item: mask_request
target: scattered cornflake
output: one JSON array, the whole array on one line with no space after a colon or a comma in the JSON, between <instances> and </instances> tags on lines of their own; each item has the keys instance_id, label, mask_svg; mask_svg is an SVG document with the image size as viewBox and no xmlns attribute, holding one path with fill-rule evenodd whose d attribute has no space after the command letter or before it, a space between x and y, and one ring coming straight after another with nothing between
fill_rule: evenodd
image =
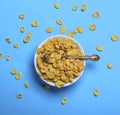
<instances>
[{"instance_id":1,"label":"scattered cornflake","mask_svg":"<svg viewBox=\"0 0 120 115\"><path fill-rule=\"evenodd\" d=\"M5 40L7 43L11 43L11 39L10 38L6 38Z\"/></svg>"},{"instance_id":2,"label":"scattered cornflake","mask_svg":"<svg viewBox=\"0 0 120 115\"><path fill-rule=\"evenodd\" d=\"M63 34L66 32L66 27L65 26L61 26L60 29L60 33Z\"/></svg>"},{"instance_id":3,"label":"scattered cornflake","mask_svg":"<svg viewBox=\"0 0 120 115\"><path fill-rule=\"evenodd\" d=\"M23 40L24 43L28 43L30 39L30 37L26 36Z\"/></svg>"},{"instance_id":4,"label":"scattered cornflake","mask_svg":"<svg viewBox=\"0 0 120 115\"><path fill-rule=\"evenodd\" d=\"M10 73L14 75L16 74L17 70L16 69L12 69Z\"/></svg>"},{"instance_id":5,"label":"scattered cornflake","mask_svg":"<svg viewBox=\"0 0 120 115\"><path fill-rule=\"evenodd\" d=\"M78 10L77 9L77 6L72 6L71 10L72 9L74 11Z\"/></svg>"},{"instance_id":6,"label":"scattered cornflake","mask_svg":"<svg viewBox=\"0 0 120 115\"><path fill-rule=\"evenodd\" d=\"M10 60L10 56L6 56L6 60L9 61Z\"/></svg>"},{"instance_id":7,"label":"scattered cornflake","mask_svg":"<svg viewBox=\"0 0 120 115\"><path fill-rule=\"evenodd\" d=\"M62 25L62 20L58 19L56 22L57 24Z\"/></svg>"},{"instance_id":8,"label":"scattered cornflake","mask_svg":"<svg viewBox=\"0 0 120 115\"><path fill-rule=\"evenodd\" d=\"M58 9L60 8L60 4L59 3L55 3L54 6L57 10Z\"/></svg>"},{"instance_id":9,"label":"scattered cornflake","mask_svg":"<svg viewBox=\"0 0 120 115\"><path fill-rule=\"evenodd\" d=\"M91 15L95 18L99 18L100 15L99 12L95 12Z\"/></svg>"},{"instance_id":10,"label":"scattered cornflake","mask_svg":"<svg viewBox=\"0 0 120 115\"><path fill-rule=\"evenodd\" d=\"M0 53L0 60L2 57L2 53Z\"/></svg>"},{"instance_id":11,"label":"scattered cornflake","mask_svg":"<svg viewBox=\"0 0 120 115\"><path fill-rule=\"evenodd\" d=\"M97 45L96 48L98 51L102 51L103 49L104 48L100 45Z\"/></svg>"},{"instance_id":12,"label":"scattered cornflake","mask_svg":"<svg viewBox=\"0 0 120 115\"><path fill-rule=\"evenodd\" d=\"M31 31L30 33L29 31L27 34L27 38L28 36L30 38L32 35Z\"/></svg>"},{"instance_id":13,"label":"scattered cornflake","mask_svg":"<svg viewBox=\"0 0 120 115\"><path fill-rule=\"evenodd\" d=\"M61 102L63 105L66 104L67 100L68 99L64 98L61 100Z\"/></svg>"},{"instance_id":14,"label":"scattered cornflake","mask_svg":"<svg viewBox=\"0 0 120 115\"><path fill-rule=\"evenodd\" d=\"M17 97L19 99L23 98L22 97L22 94L18 94Z\"/></svg>"},{"instance_id":15,"label":"scattered cornflake","mask_svg":"<svg viewBox=\"0 0 120 115\"><path fill-rule=\"evenodd\" d=\"M22 73L18 73L15 78L16 80L20 80L22 77Z\"/></svg>"},{"instance_id":16,"label":"scattered cornflake","mask_svg":"<svg viewBox=\"0 0 120 115\"><path fill-rule=\"evenodd\" d=\"M109 68L107 69L112 69L112 63L108 63L107 67Z\"/></svg>"},{"instance_id":17,"label":"scattered cornflake","mask_svg":"<svg viewBox=\"0 0 120 115\"><path fill-rule=\"evenodd\" d=\"M39 25L38 22L39 21L34 21L31 23L32 27L37 27Z\"/></svg>"},{"instance_id":18,"label":"scattered cornflake","mask_svg":"<svg viewBox=\"0 0 120 115\"><path fill-rule=\"evenodd\" d=\"M24 85L26 88L29 88L29 83L27 82L25 82Z\"/></svg>"},{"instance_id":19,"label":"scattered cornflake","mask_svg":"<svg viewBox=\"0 0 120 115\"><path fill-rule=\"evenodd\" d=\"M78 30L79 33L83 33L83 31L82 26L78 26L77 30Z\"/></svg>"},{"instance_id":20,"label":"scattered cornflake","mask_svg":"<svg viewBox=\"0 0 120 115\"><path fill-rule=\"evenodd\" d=\"M111 38L112 42L113 40L114 42L119 40L119 36L115 35L114 34Z\"/></svg>"},{"instance_id":21,"label":"scattered cornflake","mask_svg":"<svg viewBox=\"0 0 120 115\"><path fill-rule=\"evenodd\" d=\"M99 92L98 88L97 90L96 88L93 93L95 95L93 96L98 96Z\"/></svg>"},{"instance_id":22,"label":"scattered cornflake","mask_svg":"<svg viewBox=\"0 0 120 115\"><path fill-rule=\"evenodd\" d=\"M19 17L20 19L24 19L24 14L20 14Z\"/></svg>"},{"instance_id":23,"label":"scattered cornflake","mask_svg":"<svg viewBox=\"0 0 120 115\"><path fill-rule=\"evenodd\" d=\"M47 91L48 90L50 89L50 86L47 84L45 84L44 87Z\"/></svg>"},{"instance_id":24,"label":"scattered cornflake","mask_svg":"<svg viewBox=\"0 0 120 115\"><path fill-rule=\"evenodd\" d=\"M47 33L51 33L53 29L52 27L48 27L46 30Z\"/></svg>"},{"instance_id":25,"label":"scattered cornflake","mask_svg":"<svg viewBox=\"0 0 120 115\"><path fill-rule=\"evenodd\" d=\"M14 48L18 48L19 46L16 42L14 45Z\"/></svg>"},{"instance_id":26,"label":"scattered cornflake","mask_svg":"<svg viewBox=\"0 0 120 115\"><path fill-rule=\"evenodd\" d=\"M73 38L75 34L75 32L69 32L68 35L69 37Z\"/></svg>"},{"instance_id":27,"label":"scattered cornflake","mask_svg":"<svg viewBox=\"0 0 120 115\"><path fill-rule=\"evenodd\" d=\"M93 31L96 30L96 25L92 24L89 28L89 30Z\"/></svg>"},{"instance_id":28,"label":"scattered cornflake","mask_svg":"<svg viewBox=\"0 0 120 115\"><path fill-rule=\"evenodd\" d=\"M81 11L85 11L87 7L86 4L83 4L81 7Z\"/></svg>"},{"instance_id":29,"label":"scattered cornflake","mask_svg":"<svg viewBox=\"0 0 120 115\"><path fill-rule=\"evenodd\" d=\"M25 32L25 28L23 26L20 28L20 32L24 33Z\"/></svg>"},{"instance_id":30,"label":"scattered cornflake","mask_svg":"<svg viewBox=\"0 0 120 115\"><path fill-rule=\"evenodd\" d=\"M77 28L73 31L76 35L78 32L78 28Z\"/></svg>"}]
</instances>

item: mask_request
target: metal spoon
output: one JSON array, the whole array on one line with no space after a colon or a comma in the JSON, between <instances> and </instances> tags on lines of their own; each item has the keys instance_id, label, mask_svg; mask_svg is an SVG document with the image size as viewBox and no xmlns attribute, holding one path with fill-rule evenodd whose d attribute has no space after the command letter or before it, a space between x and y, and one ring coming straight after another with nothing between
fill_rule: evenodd
<instances>
[{"instance_id":1,"label":"metal spoon","mask_svg":"<svg viewBox=\"0 0 120 115\"><path fill-rule=\"evenodd\" d=\"M101 58L96 54L94 54L90 56L86 55L87 56L61 56L61 58L71 59L75 59L86 60L97 61ZM49 60L49 55L52 53L47 54L45 53L43 57L43 59L45 62L50 64L51 62Z\"/></svg>"}]
</instances>

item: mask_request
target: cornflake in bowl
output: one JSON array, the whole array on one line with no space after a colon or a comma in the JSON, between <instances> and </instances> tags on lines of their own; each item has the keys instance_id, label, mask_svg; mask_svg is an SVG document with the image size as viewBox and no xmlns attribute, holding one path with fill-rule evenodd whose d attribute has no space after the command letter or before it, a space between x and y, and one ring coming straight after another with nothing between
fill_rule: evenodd
<instances>
[{"instance_id":1,"label":"cornflake in bowl","mask_svg":"<svg viewBox=\"0 0 120 115\"><path fill-rule=\"evenodd\" d=\"M82 48L76 41L71 38L67 36L61 35L57 35L48 38L41 43L38 47L35 53L34 62L35 67L36 71L41 79L51 86L55 86L59 88L63 87L68 86L76 82L81 76L84 70L85 66L85 62L84 60L76 59L68 59L63 56L84 56L84 52ZM46 62L43 57L44 57L45 54L50 54L49 57L49 61L52 63L46 63Z\"/></svg>"}]
</instances>

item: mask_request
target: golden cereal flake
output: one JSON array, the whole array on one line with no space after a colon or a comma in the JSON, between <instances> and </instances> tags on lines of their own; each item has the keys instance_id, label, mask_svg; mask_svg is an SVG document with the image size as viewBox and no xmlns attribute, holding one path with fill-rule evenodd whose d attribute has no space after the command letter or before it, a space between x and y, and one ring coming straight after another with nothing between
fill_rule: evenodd
<instances>
[{"instance_id":1,"label":"golden cereal flake","mask_svg":"<svg viewBox=\"0 0 120 115\"><path fill-rule=\"evenodd\" d=\"M32 35L31 31L30 33L29 31L27 34L27 38L28 36L30 38Z\"/></svg>"},{"instance_id":2,"label":"golden cereal flake","mask_svg":"<svg viewBox=\"0 0 120 115\"><path fill-rule=\"evenodd\" d=\"M2 57L2 53L0 53L0 60Z\"/></svg>"},{"instance_id":3,"label":"golden cereal flake","mask_svg":"<svg viewBox=\"0 0 120 115\"><path fill-rule=\"evenodd\" d=\"M111 38L112 41L118 41L119 40L119 36L115 35L114 34Z\"/></svg>"},{"instance_id":4,"label":"golden cereal flake","mask_svg":"<svg viewBox=\"0 0 120 115\"><path fill-rule=\"evenodd\" d=\"M20 80L22 77L22 73L18 73L15 78L16 80Z\"/></svg>"},{"instance_id":5,"label":"golden cereal flake","mask_svg":"<svg viewBox=\"0 0 120 115\"><path fill-rule=\"evenodd\" d=\"M99 92L98 88L97 90L96 88L93 93L95 95L93 96L98 96Z\"/></svg>"},{"instance_id":6,"label":"golden cereal flake","mask_svg":"<svg viewBox=\"0 0 120 115\"><path fill-rule=\"evenodd\" d=\"M90 24L89 30L93 31L96 30L96 25L92 24L91 26Z\"/></svg>"},{"instance_id":7,"label":"golden cereal flake","mask_svg":"<svg viewBox=\"0 0 120 115\"><path fill-rule=\"evenodd\" d=\"M95 18L99 18L100 15L99 12L95 12L91 15Z\"/></svg>"},{"instance_id":8,"label":"golden cereal flake","mask_svg":"<svg viewBox=\"0 0 120 115\"><path fill-rule=\"evenodd\" d=\"M107 67L109 68L107 69L112 69L112 63L108 63Z\"/></svg>"},{"instance_id":9,"label":"golden cereal flake","mask_svg":"<svg viewBox=\"0 0 120 115\"><path fill-rule=\"evenodd\" d=\"M6 60L9 61L10 60L10 56L6 56Z\"/></svg>"},{"instance_id":10,"label":"golden cereal flake","mask_svg":"<svg viewBox=\"0 0 120 115\"><path fill-rule=\"evenodd\" d=\"M72 9L74 11L78 10L77 9L77 6L72 6L71 10Z\"/></svg>"},{"instance_id":11,"label":"golden cereal flake","mask_svg":"<svg viewBox=\"0 0 120 115\"><path fill-rule=\"evenodd\" d=\"M27 82L25 82L24 85L26 88L29 88L29 83Z\"/></svg>"},{"instance_id":12,"label":"golden cereal flake","mask_svg":"<svg viewBox=\"0 0 120 115\"><path fill-rule=\"evenodd\" d=\"M44 87L47 91L48 90L50 89L50 86L47 84L45 84Z\"/></svg>"},{"instance_id":13,"label":"golden cereal flake","mask_svg":"<svg viewBox=\"0 0 120 115\"><path fill-rule=\"evenodd\" d=\"M14 45L14 48L18 48L19 46L16 42Z\"/></svg>"},{"instance_id":14,"label":"golden cereal flake","mask_svg":"<svg viewBox=\"0 0 120 115\"><path fill-rule=\"evenodd\" d=\"M81 11L85 11L87 7L86 4L83 4L81 7Z\"/></svg>"},{"instance_id":15,"label":"golden cereal flake","mask_svg":"<svg viewBox=\"0 0 120 115\"><path fill-rule=\"evenodd\" d=\"M23 98L22 97L22 94L18 94L17 97L19 99Z\"/></svg>"},{"instance_id":16,"label":"golden cereal flake","mask_svg":"<svg viewBox=\"0 0 120 115\"><path fill-rule=\"evenodd\" d=\"M6 38L5 40L7 43L11 43L11 39L10 38Z\"/></svg>"},{"instance_id":17,"label":"golden cereal flake","mask_svg":"<svg viewBox=\"0 0 120 115\"><path fill-rule=\"evenodd\" d=\"M69 32L68 35L69 37L73 38L75 34L75 32Z\"/></svg>"},{"instance_id":18,"label":"golden cereal flake","mask_svg":"<svg viewBox=\"0 0 120 115\"><path fill-rule=\"evenodd\" d=\"M62 25L62 20L58 19L56 22L57 24Z\"/></svg>"},{"instance_id":19,"label":"golden cereal flake","mask_svg":"<svg viewBox=\"0 0 120 115\"><path fill-rule=\"evenodd\" d=\"M60 29L60 33L63 34L66 32L66 27L65 26L61 26Z\"/></svg>"},{"instance_id":20,"label":"golden cereal flake","mask_svg":"<svg viewBox=\"0 0 120 115\"><path fill-rule=\"evenodd\" d=\"M79 33L83 33L83 31L82 26L78 26L77 30L78 30Z\"/></svg>"},{"instance_id":21,"label":"golden cereal flake","mask_svg":"<svg viewBox=\"0 0 120 115\"><path fill-rule=\"evenodd\" d=\"M16 74L17 70L16 69L12 69L10 73L14 75Z\"/></svg>"},{"instance_id":22,"label":"golden cereal flake","mask_svg":"<svg viewBox=\"0 0 120 115\"><path fill-rule=\"evenodd\" d=\"M78 32L78 28L77 28L73 31L76 35Z\"/></svg>"},{"instance_id":23,"label":"golden cereal flake","mask_svg":"<svg viewBox=\"0 0 120 115\"><path fill-rule=\"evenodd\" d=\"M100 45L97 45L96 48L98 51L102 51L103 49L104 48Z\"/></svg>"},{"instance_id":24,"label":"golden cereal flake","mask_svg":"<svg viewBox=\"0 0 120 115\"><path fill-rule=\"evenodd\" d=\"M62 88L60 87L64 86L65 83L63 81L59 80L55 83L55 86L58 88Z\"/></svg>"},{"instance_id":25,"label":"golden cereal flake","mask_svg":"<svg viewBox=\"0 0 120 115\"><path fill-rule=\"evenodd\" d=\"M25 28L23 26L21 27L20 28L20 32L23 32L21 33L25 32Z\"/></svg>"},{"instance_id":26,"label":"golden cereal flake","mask_svg":"<svg viewBox=\"0 0 120 115\"><path fill-rule=\"evenodd\" d=\"M31 38L27 36L27 38L26 36L23 40L24 43L28 43L30 39Z\"/></svg>"},{"instance_id":27,"label":"golden cereal flake","mask_svg":"<svg viewBox=\"0 0 120 115\"><path fill-rule=\"evenodd\" d=\"M54 30L53 29L52 27L48 27L46 30L47 33L50 33Z\"/></svg>"},{"instance_id":28,"label":"golden cereal flake","mask_svg":"<svg viewBox=\"0 0 120 115\"><path fill-rule=\"evenodd\" d=\"M19 17L20 19L24 19L24 14L20 14Z\"/></svg>"},{"instance_id":29,"label":"golden cereal flake","mask_svg":"<svg viewBox=\"0 0 120 115\"><path fill-rule=\"evenodd\" d=\"M60 8L60 4L59 3L55 3L54 6L57 10L58 9Z\"/></svg>"},{"instance_id":30,"label":"golden cereal flake","mask_svg":"<svg viewBox=\"0 0 120 115\"><path fill-rule=\"evenodd\" d=\"M31 23L32 27L37 27L39 25L38 22L39 21L34 21Z\"/></svg>"},{"instance_id":31,"label":"golden cereal flake","mask_svg":"<svg viewBox=\"0 0 120 115\"><path fill-rule=\"evenodd\" d=\"M66 104L67 100L68 99L64 98L61 100L61 102L63 105Z\"/></svg>"}]
</instances>

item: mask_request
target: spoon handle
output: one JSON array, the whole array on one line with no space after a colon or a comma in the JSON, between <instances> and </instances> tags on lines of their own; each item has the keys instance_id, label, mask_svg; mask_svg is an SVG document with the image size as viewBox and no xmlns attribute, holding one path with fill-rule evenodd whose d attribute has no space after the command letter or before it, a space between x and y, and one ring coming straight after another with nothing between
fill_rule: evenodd
<instances>
[{"instance_id":1,"label":"spoon handle","mask_svg":"<svg viewBox=\"0 0 120 115\"><path fill-rule=\"evenodd\" d=\"M75 59L86 60L97 61L101 58L96 54L89 56L88 55L84 56L64 56L64 58L71 59Z\"/></svg>"}]
</instances>

